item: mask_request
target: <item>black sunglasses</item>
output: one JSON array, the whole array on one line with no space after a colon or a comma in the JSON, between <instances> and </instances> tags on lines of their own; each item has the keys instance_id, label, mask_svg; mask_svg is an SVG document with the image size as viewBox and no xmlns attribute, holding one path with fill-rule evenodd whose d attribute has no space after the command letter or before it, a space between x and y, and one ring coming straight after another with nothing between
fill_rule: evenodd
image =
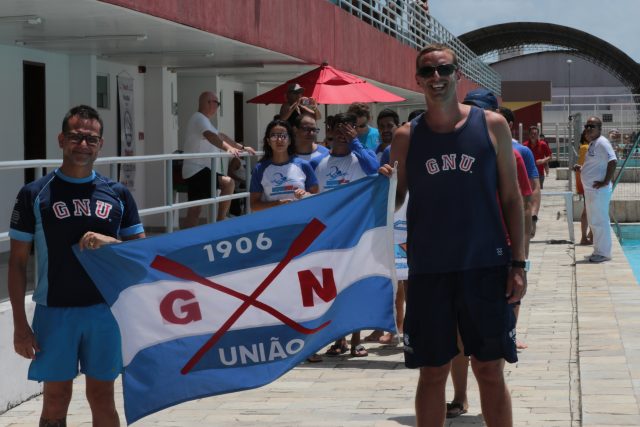
<instances>
[{"instance_id":1,"label":"black sunglasses","mask_svg":"<svg viewBox=\"0 0 640 427\"><path fill-rule=\"evenodd\" d=\"M584 129L593 129L600 128L600 126L596 124L585 124L584 127Z\"/></svg>"},{"instance_id":2,"label":"black sunglasses","mask_svg":"<svg viewBox=\"0 0 640 427\"><path fill-rule=\"evenodd\" d=\"M432 77L437 70L439 76L444 77L453 74L456 69L457 71L457 65L453 64L443 64L435 66L423 66L418 69L417 72L418 75L424 78Z\"/></svg>"},{"instance_id":3,"label":"black sunglasses","mask_svg":"<svg viewBox=\"0 0 640 427\"><path fill-rule=\"evenodd\" d=\"M74 144L78 145L85 141L86 141L87 145L92 146L97 146L102 138L94 135L79 133L68 132L64 134L64 135L68 141Z\"/></svg>"}]
</instances>

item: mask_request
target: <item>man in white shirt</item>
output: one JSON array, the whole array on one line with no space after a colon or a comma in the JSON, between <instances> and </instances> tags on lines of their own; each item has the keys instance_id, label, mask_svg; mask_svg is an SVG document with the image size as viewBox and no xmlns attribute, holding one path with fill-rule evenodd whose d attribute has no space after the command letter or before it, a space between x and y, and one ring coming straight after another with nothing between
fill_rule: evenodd
<instances>
[{"instance_id":1,"label":"man in white shirt","mask_svg":"<svg viewBox=\"0 0 640 427\"><path fill-rule=\"evenodd\" d=\"M216 113L220 105L218 98L214 93L206 91L199 96L199 104L198 111L194 113L187 124L184 149L184 153L201 153L226 152L238 157L243 150L255 155L253 149L234 141L226 135L220 132L211 124L210 120ZM211 158L199 158L195 159L184 159L182 174L188 186L188 201L197 200L211 197ZM234 189L234 180L217 172L217 185L223 195L233 194ZM199 218L201 211L201 206L195 206L188 209L182 228L188 228L198 225ZM230 201L218 203L217 221L225 219L230 205Z\"/></svg>"},{"instance_id":2,"label":"man in white shirt","mask_svg":"<svg viewBox=\"0 0 640 427\"><path fill-rule=\"evenodd\" d=\"M586 138L590 141L584 165L574 165L574 170L581 172L581 179L584 189L588 221L593 233L593 243L594 249L593 254L586 258L591 262L598 263L611 260L612 243L609 214L609 207L612 191L611 181L616 168L617 162L616 156L611 144L608 139L601 135L602 121L596 116L589 118L584 126Z\"/></svg>"}]
</instances>

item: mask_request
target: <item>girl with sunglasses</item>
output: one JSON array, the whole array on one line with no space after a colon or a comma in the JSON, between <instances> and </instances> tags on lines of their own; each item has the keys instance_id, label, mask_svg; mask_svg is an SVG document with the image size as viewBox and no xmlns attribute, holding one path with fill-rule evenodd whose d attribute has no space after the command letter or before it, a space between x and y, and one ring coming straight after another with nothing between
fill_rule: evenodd
<instances>
[{"instance_id":1,"label":"girl with sunglasses","mask_svg":"<svg viewBox=\"0 0 640 427\"><path fill-rule=\"evenodd\" d=\"M310 194L318 193L318 181L309 163L295 156L295 137L291 127L288 122L281 120L274 120L267 125L263 141L265 154L253 170L250 188L250 200L252 211L261 210L298 200Z\"/></svg>"}]
</instances>

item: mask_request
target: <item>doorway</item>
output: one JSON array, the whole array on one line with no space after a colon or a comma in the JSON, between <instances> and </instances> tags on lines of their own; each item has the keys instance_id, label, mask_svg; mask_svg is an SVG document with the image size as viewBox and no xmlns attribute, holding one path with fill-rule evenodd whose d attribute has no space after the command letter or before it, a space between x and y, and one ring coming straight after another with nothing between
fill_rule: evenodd
<instances>
[{"instance_id":1,"label":"doorway","mask_svg":"<svg viewBox=\"0 0 640 427\"><path fill-rule=\"evenodd\" d=\"M243 92L234 91L234 140L240 143L244 144L243 126L244 118L243 112L244 98Z\"/></svg>"},{"instance_id":2,"label":"doorway","mask_svg":"<svg viewBox=\"0 0 640 427\"><path fill-rule=\"evenodd\" d=\"M46 159L46 127L45 64L23 61L23 102L24 150L24 160L42 159ZM35 170L30 168L24 170L24 177L25 183L32 182L35 178Z\"/></svg>"}]
</instances>

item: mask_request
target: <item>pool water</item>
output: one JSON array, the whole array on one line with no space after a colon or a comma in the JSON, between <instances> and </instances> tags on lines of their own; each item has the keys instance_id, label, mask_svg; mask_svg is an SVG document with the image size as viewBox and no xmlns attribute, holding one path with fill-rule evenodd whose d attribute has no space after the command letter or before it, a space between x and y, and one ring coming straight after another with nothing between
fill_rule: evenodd
<instances>
[{"instance_id":1,"label":"pool water","mask_svg":"<svg viewBox=\"0 0 640 427\"><path fill-rule=\"evenodd\" d=\"M621 225L620 230L622 237L622 243L621 243L623 251L629 262L637 281L640 283L640 225L634 225Z\"/></svg>"}]
</instances>

